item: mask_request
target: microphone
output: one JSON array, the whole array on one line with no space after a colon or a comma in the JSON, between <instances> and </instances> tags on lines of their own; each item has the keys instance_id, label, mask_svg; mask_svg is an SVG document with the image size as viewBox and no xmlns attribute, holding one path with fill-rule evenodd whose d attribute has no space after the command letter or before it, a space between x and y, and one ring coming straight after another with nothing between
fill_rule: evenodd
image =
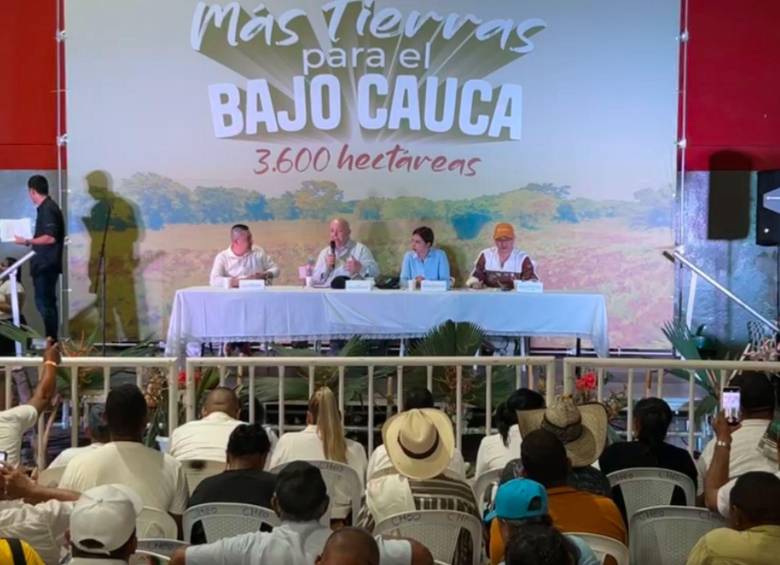
<instances>
[{"instance_id":1,"label":"microphone","mask_svg":"<svg viewBox=\"0 0 780 565\"><path fill-rule=\"evenodd\" d=\"M332 255L335 255L336 248L336 244L334 240L331 240L329 246L330 244L330 250Z\"/></svg>"}]
</instances>

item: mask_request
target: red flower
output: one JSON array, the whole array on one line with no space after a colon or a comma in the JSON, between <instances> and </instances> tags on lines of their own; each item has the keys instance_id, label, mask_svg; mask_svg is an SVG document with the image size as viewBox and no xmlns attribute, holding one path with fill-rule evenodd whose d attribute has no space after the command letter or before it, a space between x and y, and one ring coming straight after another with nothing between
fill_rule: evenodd
<instances>
[{"instance_id":1,"label":"red flower","mask_svg":"<svg viewBox=\"0 0 780 565\"><path fill-rule=\"evenodd\" d=\"M596 374L592 372L589 372L584 374L580 377L576 379L575 384L576 389L580 391L594 390L597 385L597 379Z\"/></svg>"},{"instance_id":2,"label":"red flower","mask_svg":"<svg viewBox=\"0 0 780 565\"><path fill-rule=\"evenodd\" d=\"M178 388L186 388L186 370L181 370L178 374ZM199 382L201 378L201 373L200 369L196 369L194 373L194 380L196 387Z\"/></svg>"}]
</instances>

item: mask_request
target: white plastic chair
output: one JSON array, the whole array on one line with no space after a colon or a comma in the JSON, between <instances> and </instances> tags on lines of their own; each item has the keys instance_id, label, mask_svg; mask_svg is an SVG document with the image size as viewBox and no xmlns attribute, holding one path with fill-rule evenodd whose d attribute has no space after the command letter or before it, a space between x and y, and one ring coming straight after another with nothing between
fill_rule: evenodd
<instances>
[{"instance_id":1,"label":"white plastic chair","mask_svg":"<svg viewBox=\"0 0 780 565\"><path fill-rule=\"evenodd\" d=\"M499 483L503 469L493 469L483 473L476 478L473 488L478 507L481 515L484 515L485 508L490 506L493 497L491 496L489 500L485 500L487 492L492 490Z\"/></svg>"},{"instance_id":2,"label":"white plastic chair","mask_svg":"<svg viewBox=\"0 0 780 565\"><path fill-rule=\"evenodd\" d=\"M137 539L137 553L144 552L147 554L153 554L165 556L171 558L176 550L181 547L186 547L187 543L183 541L175 539L158 538Z\"/></svg>"},{"instance_id":3,"label":"white plastic chair","mask_svg":"<svg viewBox=\"0 0 780 565\"><path fill-rule=\"evenodd\" d=\"M66 466L58 466L56 467L50 467L40 472L37 480L38 484L47 487L57 487L64 473Z\"/></svg>"},{"instance_id":4,"label":"white plastic chair","mask_svg":"<svg viewBox=\"0 0 780 565\"><path fill-rule=\"evenodd\" d=\"M670 505L672 500L675 487L679 487L684 491L687 505L692 507L695 503L695 487L691 478L683 473L666 469L654 467L641 467L621 470L608 474L607 478L613 488L618 487L622 494L627 517L631 517L635 512L648 507L660 505Z\"/></svg>"},{"instance_id":5,"label":"white plastic chair","mask_svg":"<svg viewBox=\"0 0 780 565\"><path fill-rule=\"evenodd\" d=\"M480 565L482 561L482 525L479 519L470 514L460 512L440 510L425 510L396 514L388 517L376 524L373 534L391 537L403 537L413 539L425 545L431 552L435 560L451 564L458 538L463 528L470 534L473 549L472 560L472 565Z\"/></svg>"},{"instance_id":6,"label":"white plastic chair","mask_svg":"<svg viewBox=\"0 0 780 565\"><path fill-rule=\"evenodd\" d=\"M364 489L363 484L357 472L350 466L342 463L325 460L308 460L306 462L318 468L321 472L326 485L330 501L327 512L320 520L323 525L330 525L330 518L335 496L337 493L350 499L352 511L352 520L356 522L361 506L361 501ZM277 474L291 461L277 466L269 472Z\"/></svg>"},{"instance_id":7,"label":"white plastic chair","mask_svg":"<svg viewBox=\"0 0 780 565\"><path fill-rule=\"evenodd\" d=\"M701 508L677 506L654 506L636 512L630 519L630 561L632 565L678 565L685 562L691 550L701 537L713 529L725 526L725 521L720 515Z\"/></svg>"},{"instance_id":8,"label":"white plastic chair","mask_svg":"<svg viewBox=\"0 0 780 565\"><path fill-rule=\"evenodd\" d=\"M170 514L162 510L150 507L143 507L142 511L137 518L137 538L159 538L176 539L178 534L178 528L176 522Z\"/></svg>"},{"instance_id":9,"label":"white plastic chair","mask_svg":"<svg viewBox=\"0 0 780 565\"><path fill-rule=\"evenodd\" d=\"M566 535L576 536L588 544L602 564L605 562L607 556L612 556L616 561L618 565L629 565L629 548L619 541L610 537L597 534L581 532L566 532Z\"/></svg>"},{"instance_id":10,"label":"white plastic chair","mask_svg":"<svg viewBox=\"0 0 780 565\"><path fill-rule=\"evenodd\" d=\"M198 485L206 478L219 474L225 470L226 464L223 462L204 460L188 460L180 462L182 463L188 486L190 497Z\"/></svg>"},{"instance_id":11,"label":"white plastic chair","mask_svg":"<svg viewBox=\"0 0 780 565\"><path fill-rule=\"evenodd\" d=\"M206 540L209 543L225 538L258 531L263 523L275 527L281 522L273 510L255 505L235 503L207 503L188 508L183 515L182 521L185 542L190 542L193 524L201 522Z\"/></svg>"}]
</instances>

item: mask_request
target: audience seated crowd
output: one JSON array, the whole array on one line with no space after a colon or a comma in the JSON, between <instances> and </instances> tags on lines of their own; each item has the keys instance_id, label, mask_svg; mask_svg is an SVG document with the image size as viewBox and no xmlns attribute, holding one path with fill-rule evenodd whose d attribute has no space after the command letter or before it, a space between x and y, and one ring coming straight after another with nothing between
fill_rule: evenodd
<instances>
[{"instance_id":1,"label":"audience seated crowd","mask_svg":"<svg viewBox=\"0 0 780 565\"><path fill-rule=\"evenodd\" d=\"M180 525L184 509L208 503L242 503L274 509L280 525L207 543L198 521L187 535L192 544L177 550L171 558L172 565L284 564L299 565L433 565L434 557L421 539L387 536L376 525L395 514L425 510L459 511L484 522L484 539L475 545L467 529L453 524L451 549L436 559L456 565L471 564L473 555L508 565L594 565L601 562L585 540L572 533L597 534L628 544L625 510L618 491L612 492L605 475L625 468L650 467L679 471L698 484L707 506L729 517L729 527L713 529L692 546L687 565L727 563L769 564L780 554L780 471L756 446L774 412L775 392L766 374L744 372L731 381L741 388L743 421L731 427L721 414L714 422L715 437L695 465L688 452L665 442L673 412L663 400L649 397L635 404L634 440L607 445L605 408L597 403L578 405L569 397L558 397L545 409L542 395L526 389L515 390L495 412L499 433L483 438L477 459L478 474L503 467L501 482L483 518L456 441L450 416L436 408L429 390L407 390L402 410L382 426L382 442L367 461L364 446L345 437L336 398L327 386L317 390L309 402L306 429L281 435L274 451L264 425L241 422L238 399L231 389L219 387L209 393L200 420L181 425L172 436L170 456L142 445L148 406L136 385L117 385L108 394L103 415L107 436L93 415L89 423L92 446L67 452L52 463L66 467L58 488L40 485L19 466L21 435L51 403L59 354L50 344L36 392L29 404L0 412L0 442L9 452L8 462L0 470L0 563L57 564L69 553L72 565L128 564L138 547L136 521L145 506L168 512ZM365 483L359 515L351 515L351 499L336 483L330 489L321 470L310 462L328 460L350 466ZM225 461L225 470L201 481L190 498L181 461L193 459ZM670 502L685 504L677 491Z\"/></svg>"}]
</instances>

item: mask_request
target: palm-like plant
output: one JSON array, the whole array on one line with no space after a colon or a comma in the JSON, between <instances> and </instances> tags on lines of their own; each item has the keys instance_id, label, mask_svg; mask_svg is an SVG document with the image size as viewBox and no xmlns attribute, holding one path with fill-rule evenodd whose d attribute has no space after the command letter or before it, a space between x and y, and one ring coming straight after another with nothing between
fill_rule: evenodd
<instances>
[{"instance_id":1,"label":"palm-like plant","mask_svg":"<svg viewBox=\"0 0 780 565\"><path fill-rule=\"evenodd\" d=\"M676 377L688 381L694 378L694 383L707 393L696 407L695 414L697 418L711 413L717 408L720 394L720 380L718 374L712 370L681 370L673 369L668 372ZM695 333L683 321L675 321L664 324L662 331L674 348L684 360L701 360L702 358L698 345L701 340L701 328Z\"/></svg>"}]
</instances>

